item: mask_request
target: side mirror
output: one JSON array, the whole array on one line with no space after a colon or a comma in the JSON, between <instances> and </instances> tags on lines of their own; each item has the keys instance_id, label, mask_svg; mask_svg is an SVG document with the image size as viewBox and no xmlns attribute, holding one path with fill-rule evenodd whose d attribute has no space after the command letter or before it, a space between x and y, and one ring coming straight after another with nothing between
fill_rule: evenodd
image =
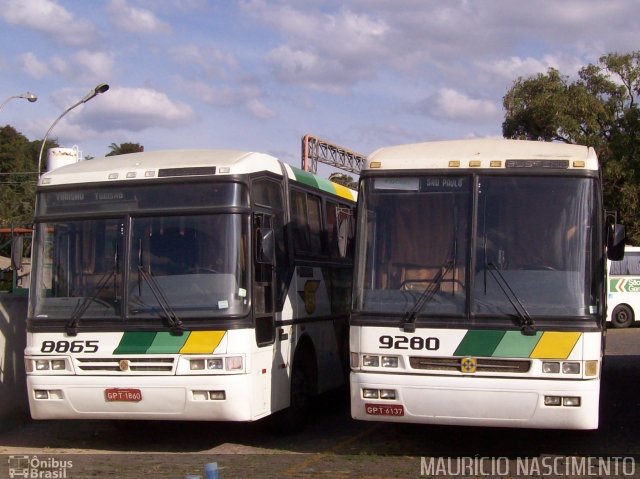
<instances>
[{"instance_id":1,"label":"side mirror","mask_svg":"<svg viewBox=\"0 0 640 479\"><path fill-rule=\"evenodd\" d=\"M256 262L263 264L268 264L273 265L275 261L275 238L273 229L269 228L258 228L256 231L256 238L257 242L256 249Z\"/></svg>"},{"instance_id":2,"label":"side mirror","mask_svg":"<svg viewBox=\"0 0 640 479\"><path fill-rule=\"evenodd\" d=\"M336 207L337 225L337 245L340 258L345 258L348 256L350 244L349 244L352 239L353 232L354 212L350 208L340 207Z\"/></svg>"},{"instance_id":3,"label":"side mirror","mask_svg":"<svg viewBox=\"0 0 640 479\"><path fill-rule=\"evenodd\" d=\"M345 258L347 254L348 239L349 227L349 222L347 218L338 224L338 232L337 236L338 246L338 250L340 258Z\"/></svg>"},{"instance_id":4,"label":"side mirror","mask_svg":"<svg viewBox=\"0 0 640 479\"><path fill-rule=\"evenodd\" d=\"M11 240L11 270L19 270L22 268L22 264L24 241L24 236L13 236Z\"/></svg>"},{"instance_id":5,"label":"side mirror","mask_svg":"<svg viewBox=\"0 0 640 479\"><path fill-rule=\"evenodd\" d=\"M623 260L624 254L626 234L625 227L622 225L613 223L608 226L607 231L607 256L610 261L618 261Z\"/></svg>"}]
</instances>

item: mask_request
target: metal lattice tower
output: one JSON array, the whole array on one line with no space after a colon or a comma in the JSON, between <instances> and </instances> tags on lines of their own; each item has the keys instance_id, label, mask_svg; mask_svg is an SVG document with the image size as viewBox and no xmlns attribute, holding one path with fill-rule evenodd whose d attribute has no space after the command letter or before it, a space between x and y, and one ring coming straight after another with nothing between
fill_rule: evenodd
<instances>
[{"instance_id":1,"label":"metal lattice tower","mask_svg":"<svg viewBox=\"0 0 640 479\"><path fill-rule=\"evenodd\" d=\"M366 159L364 156L347 149L307 134L302 139L302 170L317 174L317 163L319 162L359 175Z\"/></svg>"}]
</instances>

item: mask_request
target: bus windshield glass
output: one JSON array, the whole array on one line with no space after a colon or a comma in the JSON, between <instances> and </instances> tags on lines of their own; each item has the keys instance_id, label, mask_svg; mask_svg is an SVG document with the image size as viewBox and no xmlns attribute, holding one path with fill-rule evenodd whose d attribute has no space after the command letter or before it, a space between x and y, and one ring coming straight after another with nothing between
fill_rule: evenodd
<instances>
[{"instance_id":1,"label":"bus windshield glass","mask_svg":"<svg viewBox=\"0 0 640 479\"><path fill-rule=\"evenodd\" d=\"M359 221L364 222L358 242L360 258L356 277L361 281L356 290L356 310L404 313L412 309L427 291L436 290L418 314L461 314L465 312L466 271L468 260L470 233L470 214L472 202L472 177L429 176L422 177L372 178L364 181L364 188L359 197L364 207L359 215Z\"/></svg>"},{"instance_id":2,"label":"bus windshield glass","mask_svg":"<svg viewBox=\"0 0 640 479\"><path fill-rule=\"evenodd\" d=\"M248 304L247 289L247 223L241 215L219 214L175 217L149 217L132 219L132 226L128 294L128 315L132 317L148 316L157 317L162 311L163 302L169 305L181 319L214 315L240 314Z\"/></svg>"},{"instance_id":3,"label":"bus windshield glass","mask_svg":"<svg viewBox=\"0 0 640 479\"><path fill-rule=\"evenodd\" d=\"M39 241L34 248L34 266L30 317L35 321L60 320L83 324L120 321L138 324L153 324L166 323L167 312L182 320L235 317L247 314L249 305L249 215L234 211L249 205L241 186L235 185L171 185L175 192L199 190L198 200L188 205L177 199L169 206L166 199L152 201L158 196L153 188L135 188L83 190L71 192L46 192L40 196L40 221L37 225ZM183 198L181 193L172 196ZM49 220L46 215L56 215Z\"/></svg>"},{"instance_id":4,"label":"bus windshield glass","mask_svg":"<svg viewBox=\"0 0 640 479\"><path fill-rule=\"evenodd\" d=\"M596 186L593 179L572 177L467 175L469 176L375 177L362 180L359 239L360 252L357 262L357 283L354 292L354 309L361 311L405 314L409 312L434 319L449 317L505 318L517 315L513 302L519 301L531 316L537 318L585 317L596 314L598 291L591 280L599 233L595 230L597 209ZM420 310L412 311L417 303Z\"/></svg>"}]
</instances>

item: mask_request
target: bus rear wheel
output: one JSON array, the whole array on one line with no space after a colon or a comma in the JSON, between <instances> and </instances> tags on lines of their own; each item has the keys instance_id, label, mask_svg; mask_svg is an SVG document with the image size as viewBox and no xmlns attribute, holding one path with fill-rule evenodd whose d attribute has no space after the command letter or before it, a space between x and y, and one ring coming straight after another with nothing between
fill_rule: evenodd
<instances>
[{"instance_id":1,"label":"bus rear wheel","mask_svg":"<svg viewBox=\"0 0 640 479\"><path fill-rule=\"evenodd\" d=\"M614 308L612 315L612 323L615 328L626 328L630 326L634 321L634 315L633 311L629 306L625 305L619 305Z\"/></svg>"}]
</instances>

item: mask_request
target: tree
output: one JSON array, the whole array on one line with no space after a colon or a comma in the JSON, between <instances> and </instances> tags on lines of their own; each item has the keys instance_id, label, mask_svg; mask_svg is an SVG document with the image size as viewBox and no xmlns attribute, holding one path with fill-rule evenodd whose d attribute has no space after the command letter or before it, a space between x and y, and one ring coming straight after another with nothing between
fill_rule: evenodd
<instances>
[{"instance_id":1,"label":"tree","mask_svg":"<svg viewBox=\"0 0 640 479\"><path fill-rule=\"evenodd\" d=\"M27 225L33 222L35 196L35 188L37 180L38 159L41 141L30 141L23 135L7 124L0 129L0 224L7 225ZM50 142L51 146L57 146L54 142Z\"/></svg>"},{"instance_id":2,"label":"tree","mask_svg":"<svg viewBox=\"0 0 640 479\"><path fill-rule=\"evenodd\" d=\"M330 173L329 180L333 182L347 187L352 189L357 190L358 186L358 182L354 181L353 177L343 173L338 172Z\"/></svg>"},{"instance_id":3,"label":"tree","mask_svg":"<svg viewBox=\"0 0 640 479\"><path fill-rule=\"evenodd\" d=\"M127 142L119 144L113 143L109 146L110 152L104 156L113 156L131 153L135 153L144 151L144 147L137 143L132 143Z\"/></svg>"},{"instance_id":4,"label":"tree","mask_svg":"<svg viewBox=\"0 0 640 479\"><path fill-rule=\"evenodd\" d=\"M554 141L587 145L595 148L602 165L605 206L610 209L617 209L620 214L619 219L626 224L629 244L640 244L640 113L638 109L638 99L640 95L640 50L627 54L610 53L601 57L597 65L590 64L580 69L578 80L572 81L553 67L546 72L526 79L518 78L504 97L505 119L502 125L503 134L506 138Z\"/></svg>"}]
</instances>

